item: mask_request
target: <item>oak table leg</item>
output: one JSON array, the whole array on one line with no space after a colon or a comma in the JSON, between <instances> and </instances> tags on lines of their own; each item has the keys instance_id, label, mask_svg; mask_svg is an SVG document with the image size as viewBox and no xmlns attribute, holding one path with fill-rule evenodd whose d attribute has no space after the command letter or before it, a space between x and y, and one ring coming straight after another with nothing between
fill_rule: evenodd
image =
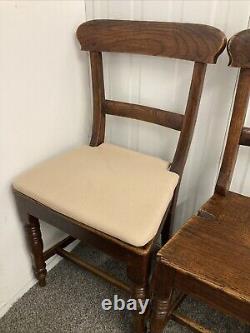
<instances>
[{"instance_id":1,"label":"oak table leg","mask_svg":"<svg viewBox=\"0 0 250 333\"><path fill-rule=\"evenodd\" d=\"M29 215L28 218L28 222L25 227L27 232L28 237L30 244L31 250L34 258L35 270L35 274L37 279L40 286L44 286L46 285L46 281L45 279L47 274L46 265L44 258L43 251L43 243L41 235L39 219L33 216Z\"/></svg>"}]
</instances>

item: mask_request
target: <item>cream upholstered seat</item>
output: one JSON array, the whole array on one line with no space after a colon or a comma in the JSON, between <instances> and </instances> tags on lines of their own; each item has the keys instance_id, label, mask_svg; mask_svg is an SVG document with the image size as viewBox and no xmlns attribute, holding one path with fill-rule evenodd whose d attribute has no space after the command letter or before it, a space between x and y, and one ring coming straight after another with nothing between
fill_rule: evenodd
<instances>
[{"instance_id":1,"label":"cream upholstered seat","mask_svg":"<svg viewBox=\"0 0 250 333\"><path fill-rule=\"evenodd\" d=\"M96 229L135 246L142 246L149 242L155 235L178 182L178 175L168 170L169 162L110 144L104 143L96 147L82 146L40 164L16 178L13 185L15 189L56 211Z\"/></svg>"}]
</instances>

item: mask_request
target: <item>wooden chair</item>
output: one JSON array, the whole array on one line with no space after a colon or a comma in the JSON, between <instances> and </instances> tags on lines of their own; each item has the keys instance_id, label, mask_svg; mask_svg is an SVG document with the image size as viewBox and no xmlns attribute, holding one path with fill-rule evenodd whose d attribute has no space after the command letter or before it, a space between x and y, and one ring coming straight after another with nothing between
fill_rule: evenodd
<instances>
[{"instance_id":1,"label":"wooden chair","mask_svg":"<svg viewBox=\"0 0 250 333\"><path fill-rule=\"evenodd\" d=\"M56 157L39 165L18 177L14 182L14 192L19 210L26 227L34 259L36 276L41 286L45 286L46 270L45 260L56 254L66 258L105 279L132 295L137 299L145 299L149 274L150 262L153 252L155 242L165 222L169 221L175 205L179 185L192 137L197 115L207 63L215 63L226 44L225 34L213 27L197 24L145 22L109 20L95 20L81 24L76 33L82 49L90 52L93 94L93 126L90 146L83 146ZM145 106L105 99L103 73L102 52L122 52L175 58L194 61L194 68L186 109L184 115ZM146 121L181 131L172 165L165 161L120 147L104 143L106 114ZM75 239L79 239L91 244L115 258L126 263L130 286L107 273L81 260L74 254L68 252L63 248ZM46 221L71 235L44 253L39 223L39 219ZM144 332L144 316L135 313L135 332Z\"/></svg>"},{"instance_id":2,"label":"wooden chair","mask_svg":"<svg viewBox=\"0 0 250 333\"><path fill-rule=\"evenodd\" d=\"M238 153L239 145L250 146L250 128L243 127L249 98L250 84L250 30L245 30L232 37L228 44L228 49L231 66L240 67L240 72L228 136L222 163L214 195L201 208L197 216L192 217L163 248L159 251L157 259L157 266L154 276L154 298L152 314L151 333L158 333L163 332L164 327L168 320L172 319L190 328L196 332L210 332L188 318L179 314L174 311L182 301L187 294L197 298L218 309L239 319L250 323L250 198L230 191L229 190Z\"/></svg>"}]
</instances>

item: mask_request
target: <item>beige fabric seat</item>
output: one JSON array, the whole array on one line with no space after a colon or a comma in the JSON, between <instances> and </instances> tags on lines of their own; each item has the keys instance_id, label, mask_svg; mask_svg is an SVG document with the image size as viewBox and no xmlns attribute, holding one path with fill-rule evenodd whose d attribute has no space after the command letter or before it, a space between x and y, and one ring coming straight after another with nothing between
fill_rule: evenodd
<instances>
[{"instance_id":1,"label":"beige fabric seat","mask_svg":"<svg viewBox=\"0 0 250 333\"><path fill-rule=\"evenodd\" d=\"M38 165L16 178L13 185L15 189L56 211L121 240L135 246L142 246L149 242L155 235L178 182L179 175L168 171L169 162L110 144L102 144L98 147L82 146Z\"/></svg>"}]
</instances>

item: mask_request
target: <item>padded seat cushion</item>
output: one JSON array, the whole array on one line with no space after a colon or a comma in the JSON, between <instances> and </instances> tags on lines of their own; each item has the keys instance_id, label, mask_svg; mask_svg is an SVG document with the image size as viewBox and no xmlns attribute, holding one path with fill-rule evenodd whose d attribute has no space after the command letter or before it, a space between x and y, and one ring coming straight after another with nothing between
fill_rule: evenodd
<instances>
[{"instance_id":1,"label":"padded seat cushion","mask_svg":"<svg viewBox=\"0 0 250 333\"><path fill-rule=\"evenodd\" d=\"M161 159L146 155L110 144L102 144L98 147L82 146L40 164L16 178L13 185L16 190L24 194L54 210L78 221L89 226L137 247L143 246L151 240L156 234L164 214L170 202L179 177L178 175L168 170L169 163Z\"/></svg>"}]
</instances>

